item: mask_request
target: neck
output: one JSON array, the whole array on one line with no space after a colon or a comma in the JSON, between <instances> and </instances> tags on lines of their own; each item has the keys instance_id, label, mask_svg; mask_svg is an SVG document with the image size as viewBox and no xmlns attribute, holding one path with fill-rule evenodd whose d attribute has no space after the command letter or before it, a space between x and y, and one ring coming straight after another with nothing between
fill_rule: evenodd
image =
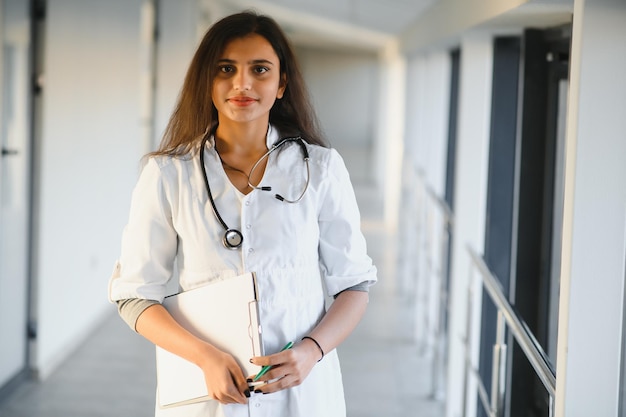
<instances>
[{"instance_id":1,"label":"neck","mask_svg":"<svg viewBox=\"0 0 626 417\"><path fill-rule=\"evenodd\" d=\"M268 129L268 121L263 122L239 123L219 123L215 133L215 140L218 151L223 154L232 152L241 153L257 153L262 150L264 153L267 148L266 144L266 140Z\"/></svg>"}]
</instances>

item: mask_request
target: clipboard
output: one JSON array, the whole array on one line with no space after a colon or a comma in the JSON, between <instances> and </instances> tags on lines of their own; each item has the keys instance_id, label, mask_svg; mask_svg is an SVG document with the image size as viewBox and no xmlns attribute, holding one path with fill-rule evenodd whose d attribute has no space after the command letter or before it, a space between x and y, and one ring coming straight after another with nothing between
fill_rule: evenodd
<instances>
[{"instance_id":1,"label":"clipboard","mask_svg":"<svg viewBox=\"0 0 626 417\"><path fill-rule=\"evenodd\" d=\"M196 336L212 344L219 349L229 353L237 360L245 376L258 373L259 367L250 363L249 359L253 356L262 356L263 352L258 309L258 295L256 277L252 271L238 276L218 280L198 288L167 297L163 300L163 305L178 323ZM210 400L203 372L194 364L157 346L156 351L157 375L157 392L158 402L161 408L166 408Z\"/></svg>"}]
</instances>

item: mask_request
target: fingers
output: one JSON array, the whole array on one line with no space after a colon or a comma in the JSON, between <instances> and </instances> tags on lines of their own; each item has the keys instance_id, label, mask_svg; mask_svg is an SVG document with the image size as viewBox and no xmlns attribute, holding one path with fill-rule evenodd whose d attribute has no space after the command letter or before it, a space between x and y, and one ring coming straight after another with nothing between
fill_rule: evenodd
<instances>
[{"instance_id":1,"label":"fingers","mask_svg":"<svg viewBox=\"0 0 626 417\"><path fill-rule=\"evenodd\" d=\"M209 394L213 398L223 404L230 404L234 403L247 404L247 399L250 395L250 391L248 387L247 382L241 370L235 361L225 354L220 373L214 368L205 371L205 377Z\"/></svg>"},{"instance_id":2,"label":"fingers","mask_svg":"<svg viewBox=\"0 0 626 417\"><path fill-rule=\"evenodd\" d=\"M290 355L286 352L281 352L271 355L251 358L250 362L261 367L258 373L249 377L248 379L255 393L267 393L266 388L268 385L268 381L284 377L286 375L283 373L285 365L289 362Z\"/></svg>"},{"instance_id":3,"label":"fingers","mask_svg":"<svg viewBox=\"0 0 626 417\"><path fill-rule=\"evenodd\" d=\"M254 386L254 393L260 393L267 394L275 392L289 388L299 385L303 381L295 374L284 374L281 372L281 368L276 368L272 374L268 374L268 379L259 385Z\"/></svg>"},{"instance_id":4,"label":"fingers","mask_svg":"<svg viewBox=\"0 0 626 417\"><path fill-rule=\"evenodd\" d=\"M254 357L250 359L251 363L262 367L265 366L277 366L294 361L298 358L295 349L288 349L271 355Z\"/></svg>"},{"instance_id":5,"label":"fingers","mask_svg":"<svg viewBox=\"0 0 626 417\"><path fill-rule=\"evenodd\" d=\"M244 393L248 388L244 382L245 389L242 389L241 385L235 382L233 378L229 375L224 385L217 385L209 392L211 397L223 404L229 404L236 403L245 404L247 403L247 399Z\"/></svg>"},{"instance_id":6,"label":"fingers","mask_svg":"<svg viewBox=\"0 0 626 417\"><path fill-rule=\"evenodd\" d=\"M214 393L213 398L223 404L234 404L232 403L246 404L247 400L239 390L237 387L234 387Z\"/></svg>"},{"instance_id":7,"label":"fingers","mask_svg":"<svg viewBox=\"0 0 626 417\"><path fill-rule=\"evenodd\" d=\"M239 371L240 376L237 381L235 381L240 393L242 393L246 398L250 398L251 392L250 393L250 388L247 381Z\"/></svg>"},{"instance_id":8,"label":"fingers","mask_svg":"<svg viewBox=\"0 0 626 417\"><path fill-rule=\"evenodd\" d=\"M259 379L260 385L254 385L254 392L267 394L295 386L300 385L304 380L316 363L316 360L311 358L307 351L299 346L294 347L294 348L271 355L260 357L256 357L251 360L254 364L261 366L271 365L272 367Z\"/></svg>"},{"instance_id":9,"label":"fingers","mask_svg":"<svg viewBox=\"0 0 626 417\"><path fill-rule=\"evenodd\" d=\"M233 391L229 392L230 397L234 399L236 403L246 404L247 400L250 396L250 391L246 379L238 365L234 364L234 367L232 364L229 367L230 374L232 378L232 384L230 388L235 388Z\"/></svg>"},{"instance_id":10,"label":"fingers","mask_svg":"<svg viewBox=\"0 0 626 417\"><path fill-rule=\"evenodd\" d=\"M276 371L273 371L274 369L293 363L295 359L291 349L270 355L251 358L249 362L261 367L258 373L250 378L254 381L267 381L273 378L271 376L276 374Z\"/></svg>"}]
</instances>

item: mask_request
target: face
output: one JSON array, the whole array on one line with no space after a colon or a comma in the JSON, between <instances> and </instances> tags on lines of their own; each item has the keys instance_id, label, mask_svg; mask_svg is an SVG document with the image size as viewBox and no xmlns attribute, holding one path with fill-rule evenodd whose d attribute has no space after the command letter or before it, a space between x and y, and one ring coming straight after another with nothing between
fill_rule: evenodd
<instances>
[{"instance_id":1,"label":"face","mask_svg":"<svg viewBox=\"0 0 626 417\"><path fill-rule=\"evenodd\" d=\"M269 121L269 113L276 99L282 98L287 81L280 75L280 61L270 43L263 36L252 34L245 37L232 40L226 46L217 64L217 73L214 79L212 89L212 99L218 113L219 124L238 123L260 123L266 125Z\"/></svg>"}]
</instances>

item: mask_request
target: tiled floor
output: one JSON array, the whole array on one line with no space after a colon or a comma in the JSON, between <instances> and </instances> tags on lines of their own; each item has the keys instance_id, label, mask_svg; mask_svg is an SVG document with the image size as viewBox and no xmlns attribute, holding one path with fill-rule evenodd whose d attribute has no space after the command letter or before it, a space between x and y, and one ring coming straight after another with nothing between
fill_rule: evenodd
<instances>
[{"instance_id":1,"label":"tiled floor","mask_svg":"<svg viewBox=\"0 0 626 417\"><path fill-rule=\"evenodd\" d=\"M380 222L378 199L365 189L359 189L358 195L363 213L364 229L368 242L370 253L379 269L379 284L372 288L369 308L363 321L352 335L339 349L343 369L349 417L438 417L443 415L444 404L432 400L429 395L430 377L430 362L418 354L417 342L413 339L412 302L411 297L402 292L397 285L396 237L386 232ZM112 313L72 357L43 383L29 382L22 384L0 404L0 417L148 417L153 415L154 393L154 349L149 343L130 331L116 315Z\"/></svg>"}]
</instances>

